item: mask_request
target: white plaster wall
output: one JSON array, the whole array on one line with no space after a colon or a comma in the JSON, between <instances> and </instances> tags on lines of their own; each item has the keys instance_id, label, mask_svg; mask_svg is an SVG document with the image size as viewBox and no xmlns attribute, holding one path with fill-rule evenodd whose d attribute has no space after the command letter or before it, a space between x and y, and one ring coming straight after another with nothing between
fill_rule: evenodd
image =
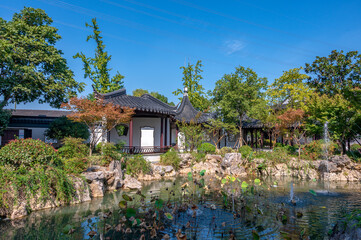
<instances>
[{"instance_id":1,"label":"white plaster wall","mask_svg":"<svg viewBox=\"0 0 361 240\"><path fill-rule=\"evenodd\" d=\"M141 142L140 143L141 133L141 128L144 127L150 127L154 128L154 145L156 146L160 146L160 138L161 122L161 118L133 118L133 146L140 146Z\"/></svg>"},{"instance_id":2,"label":"white plaster wall","mask_svg":"<svg viewBox=\"0 0 361 240\"><path fill-rule=\"evenodd\" d=\"M177 143L176 134L176 129L174 128L170 130L172 131L171 138L171 144L176 144Z\"/></svg>"},{"instance_id":3,"label":"white plaster wall","mask_svg":"<svg viewBox=\"0 0 361 240\"><path fill-rule=\"evenodd\" d=\"M109 132L110 136L110 142L114 143L115 144L119 143L121 141L127 142L125 144L125 146L129 146L129 131L130 131L128 127L128 131L127 135L123 136L119 136L115 128L113 129ZM128 126L129 128L129 123Z\"/></svg>"}]
</instances>

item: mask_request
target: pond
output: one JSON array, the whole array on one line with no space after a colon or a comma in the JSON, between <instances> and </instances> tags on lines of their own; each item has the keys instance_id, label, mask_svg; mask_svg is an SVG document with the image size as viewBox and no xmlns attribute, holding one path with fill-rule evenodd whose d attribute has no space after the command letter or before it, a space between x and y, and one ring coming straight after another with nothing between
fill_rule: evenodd
<instances>
[{"instance_id":1,"label":"pond","mask_svg":"<svg viewBox=\"0 0 361 240\"><path fill-rule=\"evenodd\" d=\"M224 194L226 190L220 191L221 180L206 178L205 184L209 190L186 188L183 184L188 182L187 178L177 178L173 180L165 180L145 183L141 192L146 197L144 202L135 200L140 199L134 191L127 192L127 196L131 196L134 200L128 204L144 214L151 210L154 219L159 219L159 214L170 213L169 219L163 218L164 224L160 227L147 223L149 229L156 228L157 235L156 239L161 239L166 233L172 240L185 235L188 239L252 239L299 239L303 237L313 239L327 239L327 235L337 220L345 213L354 209L361 209L361 192L359 183L327 183L315 181L299 181L291 179L265 179L247 191L239 187L244 180L233 182L226 198ZM125 233L118 228L126 228L124 221L124 213L118 203L123 200L124 191L108 192L105 197L94 199L90 202L64 207L33 212L26 218L14 221L0 221L0 239L139 239L142 234L141 228L136 221L131 233ZM162 199L167 210L153 211L149 206L154 204L155 199ZM188 209L183 209L182 202L188 202L192 199ZM147 230L146 239L150 238L151 231ZM254 179L246 179L249 184L254 183ZM176 234L180 228L182 235ZM291 200L291 192L293 192L293 203ZM176 212L174 209L182 209ZM124 222L123 226L118 224Z\"/></svg>"}]
</instances>

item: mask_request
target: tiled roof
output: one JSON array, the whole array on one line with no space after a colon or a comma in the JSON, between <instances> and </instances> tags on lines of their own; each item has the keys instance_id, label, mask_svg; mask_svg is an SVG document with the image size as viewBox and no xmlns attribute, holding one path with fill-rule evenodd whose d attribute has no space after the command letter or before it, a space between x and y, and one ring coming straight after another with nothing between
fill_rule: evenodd
<instances>
[{"instance_id":1,"label":"tiled roof","mask_svg":"<svg viewBox=\"0 0 361 240\"><path fill-rule=\"evenodd\" d=\"M176 109L178 109L174 106L171 106L159 100L148 94L145 94L140 97L126 95L126 89L122 89L110 93L104 94L96 93L95 92L96 96L104 98L105 101L114 103L120 106L134 108L139 111L158 113L171 115L175 115Z\"/></svg>"},{"instance_id":2,"label":"tiled roof","mask_svg":"<svg viewBox=\"0 0 361 240\"><path fill-rule=\"evenodd\" d=\"M28 117L55 118L65 116L71 113L70 111L51 110L34 110L22 109L18 109L16 110L11 110L12 112L12 116L15 117Z\"/></svg>"},{"instance_id":3,"label":"tiled roof","mask_svg":"<svg viewBox=\"0 0 361 240\"><path fill-rule=\"evenodd\" d=\"M208 121L209 119L213 117L213 115L209 113L203 113L196 110L192 105L187 95L185 95L182 100L180 107L177 109L175 117L176 120L181 121L190 122L191 120L196 121L199 123L203 123Z\"/></svg>"}]
</instances>

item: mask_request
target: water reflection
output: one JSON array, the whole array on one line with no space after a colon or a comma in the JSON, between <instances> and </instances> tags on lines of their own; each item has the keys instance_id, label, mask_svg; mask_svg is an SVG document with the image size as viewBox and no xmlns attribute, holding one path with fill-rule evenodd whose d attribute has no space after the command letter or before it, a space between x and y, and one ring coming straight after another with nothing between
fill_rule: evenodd
<instances>
[{"instance_id":1,"label":"water reflection","mask_svg":"<svg viewBox=\"0 0 361 240\"><path fill-rule=\"evenodd\" d=\"M170 225L165 228L163 232L169 234L174 240L176 231L183 228L187 236L196 239L228 239L230 232L235 235L236 239L252 239L252 230L256 231L262 239L282 239L286 237L298 239L302 233L312 239L322 239L327 238L327 233L338 218L345 212L354 209L360 209L361 205L360 183L331 183L330 190L333 194L322 194L326 186L323 182L307 181L293 181L293 193L297 198L297 205L290 204L291 179L283 179L277 179L277 187L273 187L275 179L266 179L265 195L258 205L262 212L262 216L236 217L231 211L222 209L221 199L215 199L210 195L206 197L205 203L199 206L199 213L196 219L191 220L187 212L183 212L174 217L178 218ZM0 233L1 239L91 239L88 235L90 231L101 232L108 224L114 225L120 221L118 202L122 199L122 191L108 193L104 198L97 198L89 202L71 206L34 212L28 217L21 220L0 222ZM187 179L178 178L174 181L168 180L145 183L142 191L147 197L148 203L151 196L160 196L164 200L175 197L179 199L181 195L181 186ZM128 239L123 235L114 231L110 235L102 236L120 239ZM112 210L112 214L105 222L100 220L99 214L108 212ZM276 216L283 211L287 217L286 222ZM67 234L70 227L76 231L71 235ZM310 188L316 192L316 196L309 193ZM174 190L175 196L170 196L170 190ZM211 204L216 205L216 209L210 208ZM189 221L190 227L185 228ZM99 235L94 239L100 239Z\"/></svg>"}]
</instances>

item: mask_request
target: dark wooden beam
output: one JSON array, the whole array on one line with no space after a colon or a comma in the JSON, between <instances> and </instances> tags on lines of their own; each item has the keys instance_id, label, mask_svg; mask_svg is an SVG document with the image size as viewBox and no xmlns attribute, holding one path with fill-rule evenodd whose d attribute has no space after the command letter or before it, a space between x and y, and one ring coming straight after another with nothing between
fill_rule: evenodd
<instances>
[{"instance_id":1,"label":"dark wooden beam","mask_svg":"<svg viewBox=\"0 0 361 240\"><path fill-rule=\"evenodd\" d=\"M161 122L161 126L160 139L160 143L161 149L164 145L164 139L163 124L163 118L164 117L160 118Z\"/></svg>"},{"instance_id":2,"label":"dark wooden beam","mask_svg":"<svg viewBox=\"0 0 361 240\"><path fill-rule=\"evenodd\" d=\"M129 147L132 147L133 145L133 119L131 119L129 125Z\"/></svg>"}]
</instances>

